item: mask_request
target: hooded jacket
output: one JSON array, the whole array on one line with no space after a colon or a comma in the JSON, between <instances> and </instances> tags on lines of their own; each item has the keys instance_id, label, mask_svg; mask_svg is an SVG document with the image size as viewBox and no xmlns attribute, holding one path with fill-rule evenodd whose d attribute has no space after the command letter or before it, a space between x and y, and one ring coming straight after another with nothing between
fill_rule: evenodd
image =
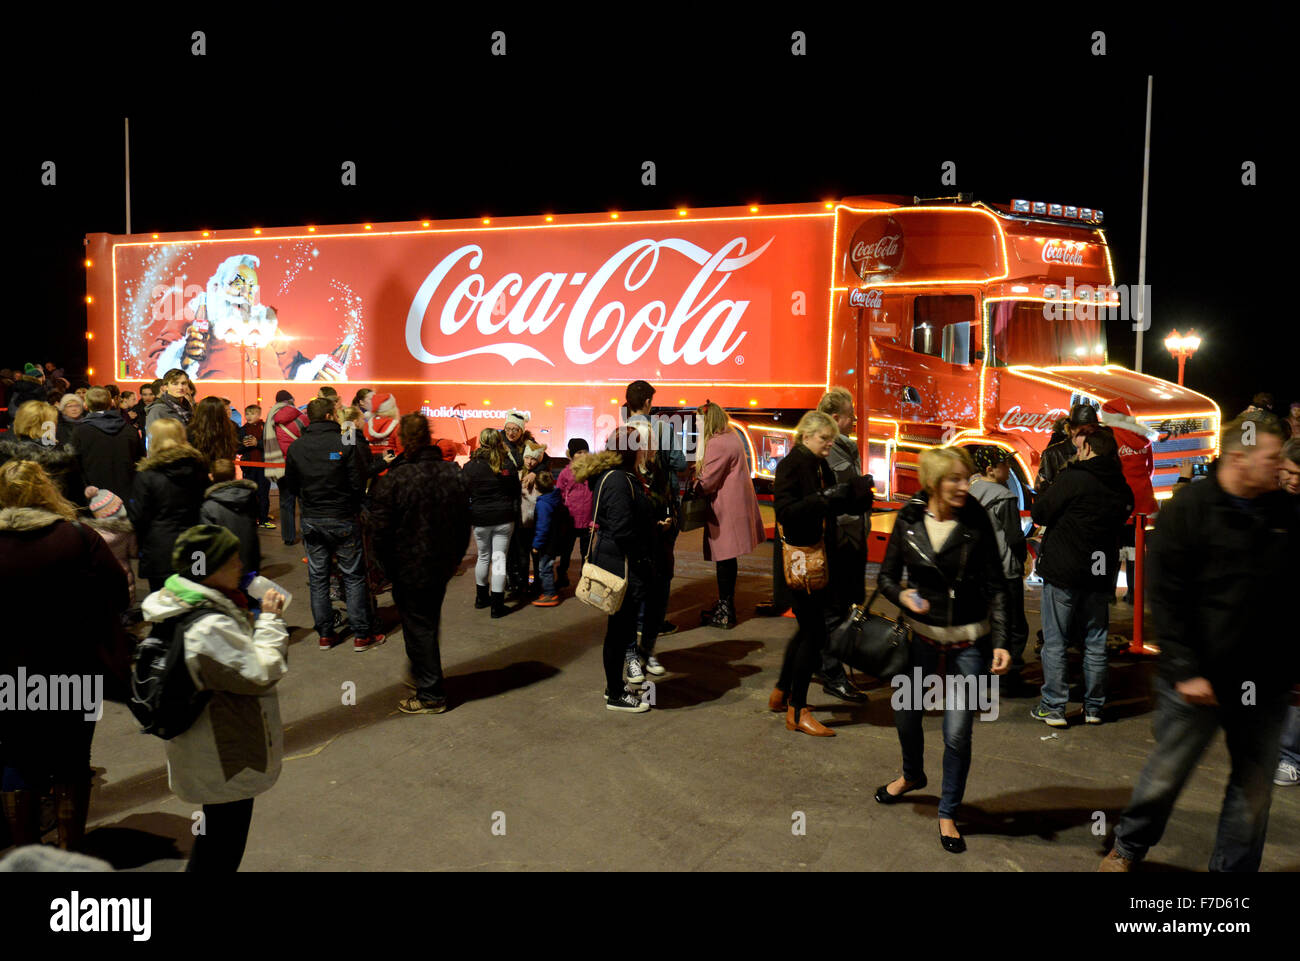
<instances>
[{"instance_id":1,"label":"hooded jacket","mask_svg":"<svg viewBox=\"0 0 1300 961\"><path fill-rule=\"evenodd\" d=\"M575 529L582 530L587 528L591 521L594 502L589 488L586 483L577 481L573 472L574 465L570 462L561 472L556 482L556 488L560 493L572 519Z\"/></svg>"},{"instance_id":2,"label":"hooded jacket","mask_svg":"<svg viewBox=\"0 0 1300 961\"><path fill-rule=\"evenodd\" d=\"M0 580L6 596L4 632L0 640L0 674L12 678L21 664L29 676L102 674L126 669L126 663L113 667L110 654L121 629L117 617L129 604L127 575L103 539L84 522L70 522L53 513L33 507L0 509ZM46 745L37 732L48 732L51 712L0 710L0 742L31 751L42 764L57 753L53 748L42 758ZM81 711L68 720L81 721Z\"/></svg>"},{"instance_id":3,"label":"hooded jacket","mask_svg":"<svg viewBox=\"0 0 1300 961\"><path fill-rule=\"evenodd\" d=\"M1006 648L1007 625L1006 584L994 530L987 511L971 497L954 513L957 523L939 551L934 550L925 525L928 497L923 493L909 500L897 514L877 581L881 593L899 608L907 621L940 629L989 621L991 649ZM913 613L900 603L904 567L907 572L908 589L917 590L930 606L926 614Z\"/></svg>"},{"instance_id":4,"label":"hooded jacket","mask_svg":"<svg viewBox=\"0 0 1300 961\"><path fill-rule=\"evenodd\" d=\"M375 484L371 499L370 522L376 555L392 580L417 591L446 582L453 574L466 552L470 536L470 503L463 472L454 464L442 460L440 451L430 448L407 449L406 458Z\"/></svg>"},{"instance_id":5,"label":"hooded jacket","mask_svg":"<svg viewBox=\"0 0 1300 961\"><path fill-rule=\"evenodd\" d=\"M359 514L367 480L365 468L357 454L357 443L344 443L340 425L330 419L308 424L302 435L288 450L283 486L298 495L302 519L356 520Z\"/></svg>"},{"instance_id":6,"label":"hooded jacket","mask_svg":"<svg viewBox=\"0 0 1300 961\"><path fill-rule=\"evenodd\" d=\"M0 464L13 460L30 460L40 464L64 496L75 505L84 508L88 504L85 492L86 483L74 448L64 445L46 446L36 439L23 437L16 437L11 439L0 440Z\"/></svg>"},{"instance_id":7,"label":"hooded jacket","mask_svg":"<svg viewBox=\"0 0 1300 961\"><path fill-rule=\"evenodd\" d=\"M1019 512L1019 501L1016 495L1006 486L977 474L971 477L970 494L988 511L995 533L1004 575L1008 579L1021 577L1027 550Z\"/></svg>"},{"instance_id":8,"label":"hooded jacket","mask_svg":"<svg viewBox=\"0 0 1300 961\"><path fill-rule=\"evenodd\" d=\"M620 576L628 576L643 584L654 579L653 553L654 537L653 509L640 481L622 468L623 454L618 451L603 451L586 456L574 468L575 480L587 483L595 498L594 529L588 560L605 570Z\"/></svg>"},{"instance_id":9,"label":"hooded jacket","mask_svg":"<svg viewBox=\"0 0 1300 961\"><path fill-rule=\"evenodd\" d=\"M211 699L191 727L166 743L170 789L184 802L204 804L224 803L253 797L269 789L279 777L283 755L283 733L275 686L287 671L288 631L280 615L263 612L255 618L218 590L173 574L163 589L147 596L141 606L146 619L157 624L199 608L211 612L189 623L184 633L185 665L199 690L212 691Z\"/></svg>"},{"instance_id":10,"label":"hooded jacket","mask_svg":"<svg viewBox=\"0 0 1300 961\"><path fill-rule=\"evenodd\" d=\"M1161 653L1157 664L1161 674L1171 685L1197 676L1211 680L1221 704L1234 698L1240 704L1244 682L1253 682L1258 692L1282 692L1300 680L1300 649L1294 625L1294 607L1287 604L1300 580L1300 499L1279 490L1258 496L1245 509L1220 486L1217 463L1204 480L1180 486L1159 512L1150 542L1148 596Z\"/></svg>"},{"instance_id":11,"label":"hooded jacket","mask_svg":"<svg viewBox=\"0 0 1300 961\"><path fill-rule=\"evenodd\" d=\"M498 473L493 471L486 457L474 455L463 467L462 472L470 502L471 523L476 527L490 527L514 522L518 517L521 495L520 478L508 461Z\"/></svg>"},{"instance_id":12,"label":"hooded jacket","mask_svg":"<svg viewBox=\"0 0 1300 961\"><path fill-rule=\"evenodd\" d=\"M121 417L108 411L89 412L73 430L72 446L76 450L86 485L109 489L126 501L134 495L135 464L145 454L138 431Z\"/></svg>"},{"instance_id":13,"label":"hooded jacket","mask_svg":"<svg viewBox=\"0 0 1300 961\"><path fill-rule=\"evenodd\" d=\"M283 464L286 458L289 447L302 434L309 422L306 414L285 400L276 403L266 421L263 443L263 455L266 463ZM278 480L284 477L284 467L266 468L266 477Z\"/></svg>"},{"instance_id":14,"label":"hooded jacket","mask_svg":"<svg viewBox=\"0 0 1300 961\"><path fill-rule=\"evenodd\" d=\"M145 425L145 433L147 437L148 427L157 420L161 418L178 420L188 426L193 412L186 399L177 400L164 391L148 409Z\"/></svg>"},{"instance_id":15,"label":"hooded jacket","mask_svg":"<svg viewBox=\"0 0 1300 961\"><path fill-rule=\"evenodd\" d=\"M236 479L216 483L207 488L199 512L199 523L210 524L226 528L239 539L242 572L246 574L261 569L260 545L257 530L259 507L257 496L257 485L253 480Z\"/></svg>"},{"instance_id":16,"label":"hooded jacket","mask_svg":"<svg viewBox=\"0 0 1300 961\"><path fill-rule=\"evenodd\" d=\"M173 573L171 558L176 538L185 530L199 523L199 509L209 482L207 463L198 451L187 445L177 445L152 454L137 464L135 497L126 503L129 517L136 530L140 551L139 575L143 578L165 578Z\"/></svg>"},{"instance_id":17,"label":"hooded jacket","mask_svg":"<svg viewBox=\"0 0 1300 961\"><path fill-rule=\"evenodd\" d=\"M1117 568L1119 539L1122 528L1133 510L1134 499L1118 461L1109 457L1095 456L1085 460L1076 460L1063 471L1046 492L1039 495L1032 508L1033 522L1047 527L1036 569L1045 581L1059 588L1103 592L1112 591ZM1103 554L1104 566L1098 571L1096 552Z\"/></svg>"}]
</instances>

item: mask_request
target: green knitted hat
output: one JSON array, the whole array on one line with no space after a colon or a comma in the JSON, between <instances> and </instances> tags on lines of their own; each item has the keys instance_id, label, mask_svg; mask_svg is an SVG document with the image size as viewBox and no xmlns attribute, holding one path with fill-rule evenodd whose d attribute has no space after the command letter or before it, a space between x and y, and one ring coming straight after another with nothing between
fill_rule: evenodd
<instances>
[{"instance_id":1,"label":"green knitted hat","mask_svg":"<svg viewBox=\"0 0 1300 961\"><path fill-rule=\"evenodd\" d=\"M196 525L181 533L175 543L172 555L172 567L177 574L198 581L202 581L221 567L239 548L239 539L226 528L213 525ZM203 574L196 574L194 568L199 562L196 553L202 553Z\"/></svg>"}]
</instances>

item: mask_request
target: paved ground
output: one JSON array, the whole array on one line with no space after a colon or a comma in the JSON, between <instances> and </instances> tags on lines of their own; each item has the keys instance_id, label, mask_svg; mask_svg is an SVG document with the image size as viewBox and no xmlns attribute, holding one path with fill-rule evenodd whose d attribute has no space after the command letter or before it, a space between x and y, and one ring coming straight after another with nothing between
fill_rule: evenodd
<instances>
[{"instance_id":1,"label":"paved ground","mask_svg":"<svg viewBox=\"0 0 1300 961\"><path fill-rule=\"evenodd\" d=\"M789 732L765 707L794 620L751 616L769 588L770 545L743 559L737 601L743 620L732 632L696 628L662 639L658 654L670 672L656 686L656 710L628 717L603 710L601 655L604 619L570 597L554 610L524 607L497 621L473 609L473 573L452 580L443 613L443 658L454 708L439 716L405 716L395 710L407 669L399 627L381 649L357 656L347 644L322 653L310 628L302 547L284 548L277 531L264 531L265 572L292 590L290 671L279 687L288 754L280 782L257 800L244 870L548 870L552 869L1089 871L1095 868L1102 844L1092 830L1099 811L1112 820L1124 806L1152 742L1148 663L1112 662L1112 723L1085 730L1073 704L1073 726L1057 734L1027 716L1032 700L1003 700L998 721L976 724L973 764L961 821L970 849L957 858L940 849L935 818L941 754L940 715L926 717L928 787L911 802L886 808L871 800L876 787L899 774L900 759L887 688L872 690L870 704L852 707L811 688L811 700L840 736L820 740ZM94 741L90 849L125 868L176 871L190 843L191 806L169 794L162 742L140 734L125 707L108 705ZM1219 736L1192 778L1148 870L1204 870L1227 775L1226 752ZM681 538L669 618L688 628L714 596L712 565L702 562L699 532ZM1276 790L1264 869L1300 870L1300 790ZM1038 593L1029 591L1031 638L1038 625ZM347 682L356 686L356 706L341 703ZM391 596L383 596L381 614L395 625ZM796 812L802 812L807 833L794 835Z\"/></svg>"}]
</instances>

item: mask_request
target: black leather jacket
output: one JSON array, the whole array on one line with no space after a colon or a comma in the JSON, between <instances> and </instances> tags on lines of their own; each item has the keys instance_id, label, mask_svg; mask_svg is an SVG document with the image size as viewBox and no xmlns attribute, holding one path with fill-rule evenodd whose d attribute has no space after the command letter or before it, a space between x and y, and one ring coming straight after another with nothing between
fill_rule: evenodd
<instances>
[{"instance_id":1,"label":"black leather jacket","mask_svg":"<svg viewBox=\"0 0 1300 961\"><path fill-rule=\"evenodd\" d=\"M947 627L990 620L992 648L1006 648L1007 627L1006 589L995 531L984 507L972 497L956 513L957 525L936 556L924 524L929 499L919 494L899 510L878 578L879 591L917 622ZM904 565L909 588L917 590L931 606L927 614L914 614L900 603Z\"/></svg>"}]
</instances>

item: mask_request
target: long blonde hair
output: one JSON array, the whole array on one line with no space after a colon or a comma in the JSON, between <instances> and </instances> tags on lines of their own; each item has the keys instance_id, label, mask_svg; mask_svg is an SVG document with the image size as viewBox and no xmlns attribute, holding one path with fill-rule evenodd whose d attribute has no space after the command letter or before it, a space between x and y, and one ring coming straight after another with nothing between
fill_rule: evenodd
<instances>
[{"instance_id":1,"label":"long blonde hair","mask_svg":"<svg viewBox=\"0 0 1300 961\"><path fill-rule=\"evenodd\" d=\"M480 433L478 438L479 444L472 457L486 460L494 473L499 473L504 469L505 459L504 442L502 432L495 428L484 428Z\"/></svg>"},{"instance_id":2,"label":"long blonde hair","mask_svg":"<svg viewBox=\"0 0 1300 961\"><path fill-rule=\"evenodd\" d=\"M698 441L698 450L696 460L697 475L704 471L706 460L707 441L711 438L722 434L728 430L728 419L726 414L720 406L707 400L697 411Z\"/></svg>"},{"instance_id":3,"label":"long blonde hair","mask_svg":"<svg viewBox=\"0 0 1300 961\"><path fill-rule=\"evenodd\" d=\"M34 461L22 460L11 460L0 467L0 508L35 508L48 511L70 521L77 517L77 507L64 497L41 465Z\"/></svg>"},{"instance_id":4,"label":"long blonde hair","mask_svg":"<svg viewBox=\"0 0 1300 961\"><path fill-rule=\"evenodd\" d=\"M187 432L184 424L178 420L167 418L160 418L148 427L149 451L155 453L170 448L187 444Z\"/></svg>"},{"instance_id":5,"label":"long blonde hair","mask_svg":"<svg viewBox=\"0 0 1300 961\"><path fill-rule=\"evenodd\" d=\"M40 440L45 424L58 425L59 413L55 406L39 400L31 400L22 404L14 415L13 432L17 436ZM49 441L53 442L54 438L50 436Z\"/></svg>"}]
</instances>

